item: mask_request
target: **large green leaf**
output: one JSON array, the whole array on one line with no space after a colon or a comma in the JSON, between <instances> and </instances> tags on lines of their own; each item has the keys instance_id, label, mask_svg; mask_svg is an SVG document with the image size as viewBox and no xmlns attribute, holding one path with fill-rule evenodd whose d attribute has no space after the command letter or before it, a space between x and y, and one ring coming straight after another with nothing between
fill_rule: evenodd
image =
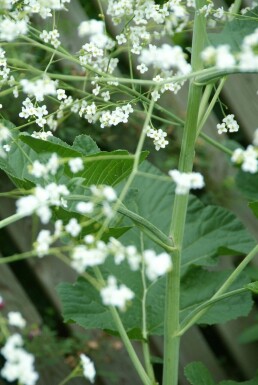
<instances>
[{"instance_id":1,"label":"large green leaf","mask_svg":"<svg viewBox=\"0 0 258 385\"><path fill-rule=\"evenodd\" d=\"M182 262L184 273L182 280L182 293L181 318L184 318L187 314L204 301L208 300L227 278L229 272L209 272L193 266L202 265L214 264L220 249L231 254L245 254L254 246L254 242L242 225L233 214L224 209L211 206L205 207L196 197L191 197L188 210ZM142 174L135 178L128 199L124 202L127 207L148 219L163 231L168 233L174 194L171 180L164 180L164 176L155 168L146 162L141 167ZM72 320L87 328L91 325L102 328L116 330L112 328L110 315L104 323L106 310L97 291L92 298L92 290L90 295L102 316L99 322L95 312L91 315L91 309L87 309L89 285L85 280L74 285L64 284L58 288L64 308L64 316L66 320ZM115 275L120 283L124 283L135 292L135 297L127 311L121 315L127 331L134 331L134 334L140 336L142 324L142 307L143 287L140 272L131 272L126 264L116 266L109 258L102 269L104 276L110 274ZM222 301L211 307L199 322L211 324L226 321L248 313L252 305L250 293L246 293L241 297L235 297ZM146 302L147 328L150 334L163 334L163 324L165 285L165 279L161 278L148 286ZM136 245L140 251L142 242L144 249L153 248L161 252L161 247L155 245L152 241L145 236L141 237L139 231L135 226L120 238L125 245ZM85 299L85 308L84 315L81 314L81 309L76 306L78 296ZM245 285L248 281L241 277L230 290ZM124 224L131 224L130 220L125 220Z\"/></svg>"},{"instance_id":2,"label":"large green leaf","mask_svg":"<svg viewBox=\"0 0 258 385\"><path fill-rule=\"evenodd\" d=\"M84 280L80 279L73 285L65 283L58 286L58 290L63 306L63 312L65 321L72 320L87 329L92 327L117 331L115 326L106 307L102 304L100 296L96 290L91 288L90 284ZM209 299L222 284L228 276L228 272L211 272L205 271L199 268L189 272L182 280L181 291L181 303L180 318L182 319L200 304ZM141 280L141 274L138 272L131 272L126 265L116 266L110 262L105 265L105 271L104 275L111 274L116 276L119 282L124 283L134 291L135 297L125 313L120 313L125 327L128 332L134 331L134 333L137 337L141 337L142 317L142 306L143 288ZM209 324L222 323L235 318L246 315L250 312L252 305L251 295L248 292L243 294L218 302L207 311L207 313L197 322L203 324ZM147 329L150 335L163 335L163 329L164 306L165 288L165 279L163 278L148 287L146 303L147 323ZM247 280L242 277L236 284L231 287L232 290L241 287L246 284ZM80 312L84 308L83 314Z\"/></svg>"},{"instance_id":3,"label":"large green leaf","mask_svg":"<svg viewBox=\"0 0 258 385\"><path fill-rule=\"evenodd\" d=\"M210 41L212 45L216 46L226 44L230 46L232 50L237 52L241 50L241 45L244 37L254 32L257 27L258 7L257 7L251 11L250 11L243 16L239 15L231 21L227 22L223 30L219 33L210 33L208 36ZM250 18L247 17L250 16Z\"/></svg>"},{"instance_id":4,"label":"large green leaf","mask_svg":"<svg viewBox=\"0 0 258 385\"><path fill-rule=\"evenodd\" d=\"M181 318L183 318L195 309L197 306L211 298L215 292L226 280L229 275L233 271L208 272L199 268L193 268L186 274L184 276L181 283ZM198 321L199 324L209 324L224 323L230 320L238 318L240 316L246 316L250 311L252 307L252 302L251 295L247 292L220 301L213 305ZM248 281L247 276L243 275L230 287L230 291L244 287Z\"/></svg>"},{"instance_id":5,"label":"large green leaf","mask_svg":"<svg viewBox=\"0 0 258 385\"><path fill-rule=\"evenodd\" d=\"M254 240L234 214L223 208L216 206L204 206L200 200L191 195L189 202L187 214L183 248L182 265L184 270L192 264L201 265L211 265L216 263L216 258L219 254L220 250L223 250L223 254L239 255L248 253L255 245ZM146 176L140 175L136 177L132 185L133 192L125 203L129 209L136 212L154 224L168 235L169 230L174 199L174 189L170 180L164 180L164 175L146 161L141 166L141 171L148 174ZM128 232L123 241L128 244L136 244L139 248L140 244L139 233L133 232ZM145 239L145 248L149 248L156 247L151 240Z\"/></svg>"},{"instance_id":6,"label":"large green leaf","mask_svg":"<svg viewBox=\"0 0 258 385\"><path fill-rule=\"evenodd\" d=\"M105 184L113 186L117 184L127 177L132 170L134 160L127 151L120 150L109 152L100 152L93 141L83 135L76 139L72 147L58 138L54 137L49 137L47 141L45 140L36 139L28 135L22 134L19 138L38 154L48 153L46 154L55 153L59 156L67 158L72 157L84 157L85 169L75 174L78 177L84 178L83 184L87 186L95 184ZM71 179L73 175L68 166L67 165L64 169L65 174ZM146 157L148 152L141 152L140 161L143 161ZM86 155L86 149L88 149L88 155ZM96 154L92 152L96 150Z\"/></svg>"}]
</instances>

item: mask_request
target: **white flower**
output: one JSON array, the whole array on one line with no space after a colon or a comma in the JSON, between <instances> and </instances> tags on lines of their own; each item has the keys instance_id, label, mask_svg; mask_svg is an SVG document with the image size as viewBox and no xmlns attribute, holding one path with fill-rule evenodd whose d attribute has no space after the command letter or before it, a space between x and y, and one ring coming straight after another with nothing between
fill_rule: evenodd
<instances>
[{"instance_id":1,"label":"white flower","mask_svg":"<svg viewBox=\"0 0 258 385\"><path fill-rule=\"evenodd\" d=\"M246 150L239 148L234 151L232 156L231 159L232 162L237 164L241 164L241 167L243 171L252 173L256 173L258 170L258 162L257 157L258 159L258 153L256 149L251 145L249 145Z\"/></svg>"},{"instance_id":2,"label":"white flower","mask_svg":"<svg viewBox=\"0 0 258 385\"><path fill-rule=\"evenodd\" d=\"M71 218L68 223L65 227L65 229L70 235L74 237L78 236L81 230L81 227L76 218Z\"/></svg>"},{"instance_id":3,"label":"white flower","mask_svg":"<svg viewBox=\"0 0 258 385\"><path fill-rule=\"evenodd\" d=\"M116 39L118 43L118 45L121 45L127 42L127 40L124 34L119 34L121 35L117 35L116 38Z\"/></svg>"},{"instance_id":4,"label":"white flower","mask_svg":"<svg viewBox=\"0 0 258 385\"><path fill-rule=\"evenodd\" d=\"M51 234L49 230L41 230L39 233L35 243L35 248L37 252L38 257L42 257L48 254L49 248L52 242L52 238Z\"/></svg>"},{"instance_id":5,"label":"white flower","mask_svg":"<svg viewBox=\"0 0 258 385\"><path fill-rule=\"evenodd\" d=\"M90 20L81 22L78 28L78 33L79 37L83 37L89 35L103 34L105 26L104 22L102 21L92 19Z\"/></svg>"},{"instance_id":6,"label":"white flower","mask_svg":"<svg viewBox=\"0 0 258 385\"><path fill-rule=\"evenodd\" d=\"M143 63L140 64L136 66L138 67L136 67L139 71L141 74L142 74L148 71L148 67Z\"/></svg>"},{"instance_id":7,"label":"white flower","mask_svg":"<svg viewBox=\"0 0 258 385\"><path fill-rule=\"evenodd\" d=\"M67 98L67 96L64 89L57 89L57 92L56 90L58 100L68 99Z\"/></svg>"},{"instance_id":8,"label":"white flower","mask_svg":"<svg viewBox=\"0 0 258 385\"><path fill-rule=\"evenodd\" d=\"M1 350L1 354L5 357L6 361L0 373L2 377L11 382L16 381L23 385L35 385L39 377L38 373L34 370L34 356L26 351L22 347L24 343L22 337L18 334L14 334L8 338L5 345Z\"/></svg>"},{"instance_id":9,"label":"white flower","mask_svg":"<svg viewBox=\"0 0 258 385\"><path fill-rule=\"evenodd\" d=\"M77 157L77 158L70 159L68 163L71 171L72 173L76 173L83 170L84 168L84 166L82 158Z\"/></svg>"},{"instance_id":10,"label":"white flower","mask_svg":"<svg viewBox=\"0 0 258 385\"><path fill-rule=\"evenodd\" d=\"M80 354L81 363L83 368L83 373L85 377L86 378L92 383L94 382L96 374L96 371L93 363L86 355L82 354Z\"/></svg>"},{"instance_id":11,"label":"white flower","mask_svg":"<svg viewBox=\"0 0 258 385\"><path fill-rule=\"evenodd\" d=\"M183 195L188 193L191 188L196 189L203 188L205 184L204 185L204 180L202 175L199 173L191 172L193 173L182 173L177 170L170 170L169 173L172 179L176 184L176 188L175 190L176 194Z\"/></svg>"},{"instance_id":12,"label":"white flower","mask_svg":"<svg viewBox=\"0 0 258 385\"><path fill-rule=\"evenodd\" d=\"M143 252L143 256L144 262L146 266L146 274L149 280L153 281L161 276L165 274L172 269L172 263L170 255L166 253L165 252L158 255L152 250L146 250Z\"/></svg>"},{"instance_id":13,"label":"white flower","mask_svg":"<svg viewBox=\"0 0 258 385\"><path fill-rule=\"evenodd\" d=\"M9 325L15 326L22 329L23 328L26 326L26 321L22 316L20 312L16 312L12 311L13 312L9 312L7 315Z\"/></svg>"},{"instance_id":14,"label":"white flower","mask_svg":"<svg viewBox=\"0 0 258 385\"><path fill-rule=\"evenodd\" d=\"M134 298L134 294L129 288L124 285L123 284L118 287L116 279L114 276L109 276L107 282L107 286L100 290L100 294L104 305L109 306L113 306L117 307L121 310L124 311L126 307L126 303Z\"/></svg>"},{"instance_id":15,"label":"white flower","mask_svg":"<svg viewBox=\"0 0 258 385\"><path fill-rule=\"evenodd\" d=\"M91 202L80 202L76 205L76 209L79 213L84 214L92 213L94 209L94 204Z\"/></svg>"}]
</instances>

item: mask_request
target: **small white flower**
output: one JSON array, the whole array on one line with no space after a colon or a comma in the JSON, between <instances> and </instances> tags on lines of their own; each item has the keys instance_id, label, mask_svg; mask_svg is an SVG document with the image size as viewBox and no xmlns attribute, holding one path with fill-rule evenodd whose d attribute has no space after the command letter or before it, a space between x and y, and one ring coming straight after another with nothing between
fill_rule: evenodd
<instances>
[{"instance_id":1,"label":"small white flower","mask_svg":"<svg viewBox=\"0 0 258 385\"><path fill-rule=\"evenodd\" d=\"M194 189L199 189L204 187L204 181L203 176L199 173L192 172L190 173L182 173L177 170L170 170L169 173L172 179L176 184L176 191L175 189L176 194L183 195L187 194L191 188Z\"/></svg>"},{"instance_id":2,"label":"small white flower","mask_svg":"<svg viewBox=\"0 0 258 385\"><path fill-rule=\"evenodd\" d=\"M40 257L40 258L48 254L50 244L52 243L52 238L51 234L49 230L41 230L39 233L35 243L35 248L37 252L38 257Z\"/></svg>"},{"instance_id":3,"label":"small white flower","mask_svg":"<svg viewBox=\"0 0 258 385\"><path fill-rule=\"evenodd\" d=\"M86 379L87 379L92 383L94 382L96 374L96 371L93 363L86 355L82 354L80 354L80 357L83 370L83 373Z\"/></svg>"},{"instance_id":4,"label":"small white flower","mask_svg":"<svg viewBox=\"0 0 258 385\"><path fill-rule=\"evenodd\" d=\"M16 312L12 311L7 314L8 322L9 325L15 326L22 329L26 326L26 321L22 316L20 312Z\"/></svg>"},{"instance_id":5,"label":"small white flower","mask_svg":"<svg viewBox=\"0 0 258 385\"><path fill-rule=\"evenodd\" d=\"M67 98L67 96L64 89L57 89L57 92L56 90L58 100L68 99Z\"/></svg>"},{"instance_id":6,"label":"small white flower","mask_svg":"<svg viewBox=\"0 0 258 385\"><path fill-rule=\"evenodd\" d=\"M82 158L78 157L76 158L70 159L68 163L71 171L72 173L76 173L83 170L84 168L84 166Z\"/></svg>"},{"instance_id":7,"label":"small white flower","mask_svg":"<svg viewBox=\"0 0 258 385\"><path fill-rule=\"evenodd\" d=\"M124 311L126 307L126 303L134 298L134 294L129 288L124 285L123 284L118 287L116 278L113 276L109 276L107 282L107 286L102 289L101 288L100 294L104 305L109 306L115 306L119 308L120 310Z\"/></svg>"},{"instance_id":8,"label":"small white flower","mask_svg":"<svg viewBox=\"0 0 258 385\"><path fill-rule=\"evenodd\" d=\"M141 74L142 74L148 71L148 67L143 63L139 65L138 64L136 68L138 69Z\"/></svg>"},{"instance_id":9,"label":"small white flower","mask_svg":"<svg viewBox=\"0 0 258 385\"><path fill-rule=\"evenodd\" d=\"M76 209L79 213L84 214L88 214L93 212L94 210L94 204L91 202L80 202L76 205Z\"/></svg>"},{"instance_id":10,"label":"small white flower","mask_svg":"<svg viewBox=\"0 0 258 385\"><path fill-rule=\"evenodd\" d=\"M76 218L71 218L68 223L65 227L65 230L73 237L74 237L78 236L81 230L81 227Z\"/></svg>"}]
</instances>

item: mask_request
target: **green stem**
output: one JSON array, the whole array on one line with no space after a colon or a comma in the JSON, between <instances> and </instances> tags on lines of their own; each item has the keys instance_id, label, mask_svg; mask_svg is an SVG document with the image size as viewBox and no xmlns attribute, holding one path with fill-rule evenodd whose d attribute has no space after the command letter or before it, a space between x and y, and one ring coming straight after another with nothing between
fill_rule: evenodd
<instances>
[{"instance_id":1,"label":"green stem","mask_svg":"<svg viewBox=\"0 0 258 385\"><path fill-rule=\"evenodd\" d=\"M151 363L151 358L148 337L147 323L146 302L148 289L147 286L145 272L145 265L143 259L142 262L141 275L143 288L142 303L142 332L143 340L142 344L145 367L149 377L153 382L154 384L155 380L155 377L153 367ZM141 251L143 254L144 248L143 233L140 234L141 244Z\"/></svg>"},{"instance_id":2,"label":"green stem","mask_svg":"<svg viewBox=\"0 0 258 385\"><path fill-rule=\"evenodd\" d=\"M26 215L17 213L15 214L14 214L0 221L0 229L1 229L21 219L25 217L25 216Z\"/></svg>"},{"instance_id":3,"label":"green stem","mask_svg":"<svg viewBox=\"0 0 258 385\"><path fill-rule=\"evenodd\" d=\"M257 255L258 251L258 245L256 245L251 251L243 260L227 279L224 283L211 298L210 301L214 301L221 297L229 287L233 284L240 274L251 260ZM188 329L193 325L208 311L209 307L205 307L205 309L200 309L191 319L179 332L178 335L181 335Z\"/></svg>"},{"instance_id":4,"label":"green stem","mask_svg":"<svg viewBox=\"0 0 258 385\"><path fill-rule=\"evenodd\" d=\"M163 385L178 385L178 376L179 356L180 338L178 335L179 329L180 293L180 276L181 254L185 225L185 221L189 194L184 195L176 195L175 198L171 223L170 233L173 238L177 250L173 253L173 270L167 274L167 282L165 304L164 337L164 357L163 380ZM179 172L191 172L193 165L199 106L201 102L202 92L201 88L191 80L189 90L187 116L184 129L181 149L179 163ZM205 24L205 18L197 10L204 5L204 0L197 0L197 9L195 13L192 50L192 65L193 71L199 71L202 67L200 53L203 49L206 37Z\"/></svg>"},{"instance_id":5,"label":"green stem","mask_svg":"<svg viewBox=\"0 0 258 385\"><path fill-rule=\"evenodd\" d=\"M232 156L233 152L233 151L224 146L220 143L213 139L204 133L202 132L201 131L200 135L206 142L210 144L214 147L217 148L225 153L230 156Z\"/></svg>"},{"instance_id":6,"label":"green stem","mask_svg":"<svg viewBox=\"0 0 258 385\"><path fill-rule=\"evenodd\" d=\"M126 348L131 360L141 379L144 385L153 385L152 381L148 376L143 367L137 355L125 330L117 311L114 307L109 307L112 316L122 340Z\"/></svg>"},{"instance_id":7,"label":"green stem","mask_svg":"<svg viewBox=\"0 0 258 385\"><path fill-rule=\"evenodd\" d=\"M204 113L200 114L200 116L198 120L198 131L197 136L198 136L202 128L206 122L209 116L212 111L214 106L218 99L220 93L225 83L226 79L225 76L224 78L220 80L219 86L218 86L214 95L209 105L206 109ZM210 85L206 86L209 87L209 86ZM213 85L212 86L213 88Z\"/></svg>"}]
</instances>

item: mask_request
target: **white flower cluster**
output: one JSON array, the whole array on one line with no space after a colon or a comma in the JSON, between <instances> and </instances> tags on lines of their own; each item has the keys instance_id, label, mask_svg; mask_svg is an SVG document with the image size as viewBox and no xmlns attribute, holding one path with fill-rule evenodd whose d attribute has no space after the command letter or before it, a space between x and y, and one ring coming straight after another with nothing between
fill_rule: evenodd
<instances>
[{"instance_id":1,"label":"white flower cluster","mask_svg":"<svg viewBox=\"0 0 258 385\"><path fill-rule=\"evenodd\" d=\"M84 354L80 354L80 358L84 377L90 381L92 383L94 383L96 372L93 362L91 361L89 357L88 357Z\"/></svg>"},{"instance_id":2,"label":"white flower cluster","mask_svg":"<svg viewBox=\"0 0 258 385\"><path fill-rule=\"evenodd\" d=\"M29 98L25 98L27 99L24 101L23 100L22 112L18 113L21 118L29 119L27 118L32 117L36 118L36 124L40 127L44 127L47 121L44 117L44 116L48 114L48 112L46 106L46 105L35 107Z\"/></svg>"},{"instance_id":3,"label":"white flower cluster","mask_svg":"<svg viewBox=\"0 0 258 385\"><path fill-rule=\"evenodd\" d=\"M44 131L38 132L34 131L31 135L31 137L38 139L45 140L45 142L48 138L49 137L53 136L52 132L50 131Z\"/></svg>"},{"instance_id":4,"label":"white flower cluster","mask_svg":"<svg viewBox=\"0 0 258 385\"><path fill-rule=\"evenodd\" d=\"M68 164L72 173L78 173L78 172L83 170L84 168L84 166L82 158L78 157L74 158L73 158L68 161Z\"/></svg>"},{"instance_id":5,"label":"white flower cluster","mask_svg":"<svg viewBox=\"0 0 258 385\"><path fill-rule=\"evenodd\" d=\"M241 45L241 52L232 53L229 45L221 45L217 47L208 46L201 54L201 56L205 64L208 65L215 66L220 69L229 69L234 67L238 67L241 71L256 71L258 68L258 56L257 52L258 38L258 27L252 34L245 36Z\"/></svg>"},{"instance_id":6,"label":"white flower cluster","mask_svg":"<svg viewBox=\"0 0 258 385\"><path fill-rule=\"evenodd\" d=\"M112 237L111 237L106 245L103 241L96 241L92 235L87 235L84 239L85 243L75 247L71 256L72 260L71 265L78 273L82 273L89 267L95 266L103 264L108 256L112 257L116 265L120 265L121 263L126 261L132 271L138 271L142 263L144 265L146 276L150 281L154 281L172 269L172 264L171 257L166 253L157 254L152 250L145 250L142 255L137 251L136 247L132 245L128 246L124 246L120 241Z\"/></svg>"},{"instance_id":7,"label":"white flower cluster","mask_svg":"<svg viewBox=\"0 0 258 385\"><path fill-rule=\"evenodd\" d=\"M232 157L231 156L231 161L236 164L241 164L241 169L246 172L249 172L253 174L257 172L258 170L258 150L254 146L250 145L245 150L238 148L234 151Z\"/></svg>"},{"instance_id":8,"label":"white flower cluster","mask_svg":"<svg viewBox=\"0 0 258 385\"><path fill-rule=\"evenodd\" d=\"M134 111L130 103L121 107L116 107L116 109L112 111L106 111L102 113L99 120L101 124L101 128L107 127L119 125L117 124L122 123L127 123L128 121L129 115Z\"/></svg>"},{"instance_id":9,"label":"white flower cluster","mask_svg":"<svg viewBox=\"0 0 258 385\"><path fill-rule=\"evenodd\" d=\"M40 38L46 43L50 43L53 47L57 49L60 45L61 43L59 39L60 35L57 29L52 29L54 30L50 31L43 30L41 34L40 33Z\"/></svg>"},{"instance_id":10,"label":"white flower cluster","mask_svg":"<svg viewBox=\"0 0 258 385\"><path fill-rule=\"evenodd\" d=\"M217 124L218 134L226 133L228 132L233 133L231 132L236 132L239 130L239 126L237 122L234 118L234 116L235 115L231 114L229 115L228 115L223 119L221 124Z\"/></svg>"},{"instance_id":11,"label":"white flower cluster","mask_svg":"<svg viewBox=\"0 0 258 385\"><path fill-rule=\"evenodd\" d=\"M178 74L183 74L183 75L187 74L191 72L191 66L186 60L184 52L180 46L172 46L167 44L163 44L160 48L154 45L149 45L149 49L143 49L141 54L139 58L139 62L144 64L147 66L152 65L156 69L167 71L172 69L176 69Z\"/></svg>"},{"instance_id":12,"label":"white flower cluster","mask_svg":"<svg viewBox=\"0 0 258 385\"><path fill-rule=\"evenodd\" d=\"M167 135L168 134L161 129L157 129L159 130L154 129L149 126L148 126L146 130L146 133L148 137L152 138L155 146L155 148L157 151L161 149L159 148L165 148L168 144L169 142L165 139Z\"/></svg>"},{"instance_id":13,"label":"white flower cluster","mask_svg":"<svg viewBox=\"0 0 258 385\"><path fill-rule=\"evenodd\" d=\"M12 311L7 314L8 322L9 325L17 327L21 329L23 329L26 325L26 320L25 320L20 312L19 312Z\"/></svg>"},{"instance_id":14,"label":"white flower cluster","mask_svg":"<svg viewBox=\"0 0 258 385\"><path fill-rule=\"evenodd\" d=\"M11 133L9 129L2 123L0 121L0 157L5 158L6 156L6 148L7 144L11 137Z\"/></svg>"},{"instance_id":15,"label":"white flower cluster","mask_svg":"<svg viewBox=\"0 0 258 385\"><path fill-rule=\"evenodd\" d=\"M52 17L52 11L56 11L63 10L65 9L65 5L66 3L70 3L70 0L25 0L24 3L24 11L31 15L35 14L39 14L43 19L45 19L49 17Z\"/></svg>"},{"instance_id":16,"label":"white flower cluster","mask_svg":"<svg viewBox=\"0 0 258 385\"><path fill-rule=\"evenodd\" d=\"M104 21L91 19L92 20L82 21L78 27L78 33L79 37L81 37L93 35L99 35L104 33L105 26Z\"/></svg>"},{"instance_id":17,"label":"white flower cluster","mask_svg":"<svg viewBox=\"0 0 258 385\"><path fill-rule=\"evenodd\" d=\"M175 169L169 171L169 174L174 182L176 183L176 188L175 190L176 194L183 195L187 194L190 190L191 189L200 189L204 187L204 179L202 175L200 173L192 172L187 173L183 172L182 173Z\"/></svg>"},{"instance_id":18,"label":"white flower cluster","mask_svg":"<svg viewBox=\"0 0 258 385\"><path fill-rule=\"evenodd\" d=\"M119 24L123 19L125 20L132 19L135 24L146 26L149 22L153 25L163 25L163 30L173 33L180 30L181 24L185 23L188 19L185 6L179 5L180 1L170 0L161 5L156 4L154 0L147 0L143 2L140 0L109 0L108 5L107 14L111 16L114 24Z\"/></svg>"},{"instance_id":19,"label":"white flower cluster","mask_svg":"<svg viewBox=\"0 0 258 385\"><path fill-rule=\"evenodd\" d=\"M111 58L105 54L105 49L111 49L108 41L104 42L103 39L101 42L95 40L90 42L83 45L81 51L80 50L81 55L79 57L80 63L83 67L89 65L100 71L106 72L106 69L109 74L112 74L117 66L118 62L118 58ZM107 44L105 47L105 43Z\"/></svg>"},{"instance_id":20,"label":"white flower cluster","mask_svg":"<svg viewBox=\"0 0 258 385\"><path fill-rule=\"evenodd\" d=\"M107 286L106 286L100 290L100 294L102 299L103 304L107 306L113 306L117 307L122 311L126 310L126 305L128 301L131 301L134 297L135 296L132 290L127 287L126 285L122 284L119 286L117 285L117 281L115 277L113 276L109 276L107 280Z\"/></svg>"},{"instance_id":21,"label":"white flower cluster","mask_svg":"<svg viewBox=\"0 0 258 385\"><path fill-rule=\"evenodd\" d=\"M26 35L26 34L28 30L27 20L26 19L22 20L14 20L10 18L5 17L1 17L0 20L0 41L7 41L9 42L15 40L18 36L22 35Z\"/></svg>"},{"instance_id":22,"label":"white flower cluster","mask_svg":"<svg viewBox=\"0 0 258 385\"><path fill-rule=\"evenodd\" d=\"M48 223L50 219L52 214L49 206L65 206L66 204L64 197L69 195L69 191L65 185L58 185L55 183L50 183L44 188L40 186L35 187L33 194L21 198L16 201L17 209L17 213L23 216L29 216L35 212L44 224Z\"/></svg>"},{"instance_id":23,"label":"white flower cluster","mask_svg":"<svg viewBox=\"0 0 258 385\"><path fill-rule=\"evenodd\" d=\"M51 80L49 77L45 76L41 79L38 79L34 81L30 81L27 79L22 79L20 82L21 87L22 85L23 92L27 94L30 97L35 97L35 98L37 102L41 102L44 100L44 96L48 95L52 95L55 96L56 94L56 88L59 82Z\"/></svg>"},{"instance_id":24,"label":"white flower cluster","mask_svg":"<svg viewBox=\"0 0 258 385\"><path fill-rule=\"evenodd\" d=\"M28 169L29 173L37 178L46 178L50 175L55 175L57 172L59 165L59 159L56 153L53 153L46 164L41 163L37 160L32 163L32 165L29 165Z\"/></svg>"},{"instance_id":25,"label":"white flower cluster","mask_svg":"<svg viewBox=\"0 0 258 385\"><path fill-rule=\"evenodd\" d=\"M205 64L208 65L215 66L220 69L229 69L235 66L236 64L236 60L234 56L231 52L230 47L229 45L221 45L217 47L215 47L209 46L204 49L201 54L201 57Z\"/></svg>"},{"instance_id":26,"label":"white flower cluster","mask_svg":"<svg viewBox=\"0 0 258 385\"><path fill-rule=\"evenodd\" d=\"M7 60L5 54L6 53L0 46L0 84L5 82L7 81L9 76L10 70L7 66Z\"/></svg>"},{"instance_id":27,"label":"white flower cluster","mask_svg":"<svg viewBox=\"0 0 258 385\"><path fill-rule=\"evenodd\" d=\"M224 7L220 7L216 9L214 9L214 3L212 2L208 3L210 4L205 5L199 10L200 14L204 14L205 18L206 17L213 15L216 19L225 19L225 12L223 8Z\"/></svg>"},{"instance_id":28,"label":"white flower cluster","mask_svg":"<svg viewBox=\"0 0 258 385\"><path fill-rule=\"evenodd\" d=\"M50 245L56 241L60 236L62 232L63 228L63 224L62 220L57 220L55 223L55 228L54 233L52 236L49 230L44 229L40 231L34 244L34 247L37 253L37 256L40 258L48 254Z\"/></svg>"},{"instance_id":29,"label":"white flower cluster","mask_svg":"<svg viewBox=\"0 0 258 385\"><path fill-rule=\"evenodd\" d=\"M10 382L17 381L21 384L26 385L35 385L39 377L38 373L35 371L34 364L35 359L33 355L29 353L23 348L24 342L20 334L14 334L8 338L4 346L1 350L1 353L6 360L6 361L0 373L3 378Z\"/></svg>"}]
</instances>

